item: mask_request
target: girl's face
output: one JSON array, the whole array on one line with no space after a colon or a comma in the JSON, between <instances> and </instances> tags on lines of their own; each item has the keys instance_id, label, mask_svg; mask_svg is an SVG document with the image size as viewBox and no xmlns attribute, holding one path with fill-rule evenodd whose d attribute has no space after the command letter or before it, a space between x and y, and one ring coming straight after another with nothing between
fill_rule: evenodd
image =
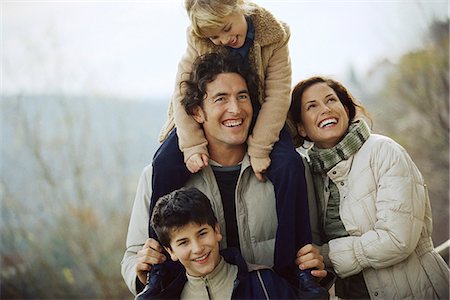
<instances>
[{"instance_id":1,"label":"girl's face","mask_svg":"<svg viewBox=\"0 0 450 300\"><path fill-rule=\"evenodd\" d=\"M349 119L348 112L332 88L325 83L320 82L313 85L306 89L303 94L301 100L301 123L297 124L298 133L304 138L308 137L318 148L333 148L343 138L347 131L349 126Z\"/></svg>"},{"instance_id":2,"label":"girl's face","mask_svg":"<svg viewBox=\"0 0 450 300\"><path fill-rule=\"evenodd\" d=\"M223 46L227 46L233 48L240 48L244 45L246 37L247 31L247 22L244 15L241 13L235 13L223 19L223 26L216 29L212 29L207 32L207 37L216 45Z\"/></svg>"}]
</instances>

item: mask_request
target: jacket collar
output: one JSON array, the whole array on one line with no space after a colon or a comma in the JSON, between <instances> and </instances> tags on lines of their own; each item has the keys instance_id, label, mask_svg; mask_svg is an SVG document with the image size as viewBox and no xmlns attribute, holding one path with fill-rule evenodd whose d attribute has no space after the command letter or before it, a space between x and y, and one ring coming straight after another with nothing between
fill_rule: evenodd
<instances>
[{"instance_id":1,"label":"jacket collar","mask_svg":"<svg viewBox=\"0 0 450 300\"><path fill-rule=\"evenodd\" d=\"M285 39L288 34L286 30L286 24L279 21L275 18L273 14L264 8L256 4L252 3L250 5L254 7L254 11L250 16L252 19L255 30L254 44L258 44L262 47L278 42ZM190 26L187 31L193 36L194 43L198 45L200 49L204 49L202 52L207 50L208 48L214 52L220 52L224 51L225 47L221 46L214 45L209 39L205 38L200 38L196 36L193 32Z\"/></svg>"}]
</instances>

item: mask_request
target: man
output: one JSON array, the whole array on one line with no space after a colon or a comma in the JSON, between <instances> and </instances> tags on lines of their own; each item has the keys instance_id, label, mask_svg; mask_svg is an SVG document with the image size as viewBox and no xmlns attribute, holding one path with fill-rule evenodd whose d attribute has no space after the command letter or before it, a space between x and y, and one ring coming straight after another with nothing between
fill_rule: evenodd
<instances>
[{"instance_id":1,"label":"man","mask_svg":"<svg viewBox=\"0 0 450 300\"><path fill-rule=\"evenodd\" d=\"M215 53L200 57L194 65L190 79L185 81L186 95L182 103L185 109L203 128L207 140L210 157L209 165L201 171L191 176L185 187L196 187L210 199L224 237L220 243L220 248L235 247L240 249L243 256L248 263L273 267L275 238L278 224L277 220L274 187L270 181L262 182L258 180L252 170L247 150L246 142L253 119L253 108L251 99L257 99L258 86L253 71L236 62L232 57ZM154 203L150 204L151 166L146 166L140 179L131 217L127 239L127 248L122 263L122 274L130 290L135 294L141 290L146 282L148 273L153 264L159 264L166 260L162 247L157 241L148 237L149 209ZM325 277L328 272L324 271L323 258L313 246L307 245L298 252L296 262L302 269L319 268L311 272L314 276Z\"/></svg>"}]
</instances>

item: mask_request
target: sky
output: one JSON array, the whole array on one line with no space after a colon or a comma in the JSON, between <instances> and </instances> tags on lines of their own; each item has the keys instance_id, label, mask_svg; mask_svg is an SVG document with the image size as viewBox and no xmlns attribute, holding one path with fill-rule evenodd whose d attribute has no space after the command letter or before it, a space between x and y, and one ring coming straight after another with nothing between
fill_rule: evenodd
<instances>
[{"instance_id":1,"label":"sky","mask_svg":"<svg viewBox=\"0 0 450 300\"><path fill-rule=\"evenodd\" d=\"M172 92L178 62L186 48L185 32L189 23L181 0L103 1L73 0L69 1L1 0L1 88L3 94L16 93L53 93L82 94L134 99L156 99L152 101L167 101ZM293 83L312 75L344 76L351 66L359 74L363 75L372 66L385 58L394 62L405 51L419 47L426 26L433 17L441 19L448 17L448 0L367 0L323 1L255 0L255 2L268 9L279 19L288 23L291 29L290 51L293 71Z\"/></svg>"}]
</instances>

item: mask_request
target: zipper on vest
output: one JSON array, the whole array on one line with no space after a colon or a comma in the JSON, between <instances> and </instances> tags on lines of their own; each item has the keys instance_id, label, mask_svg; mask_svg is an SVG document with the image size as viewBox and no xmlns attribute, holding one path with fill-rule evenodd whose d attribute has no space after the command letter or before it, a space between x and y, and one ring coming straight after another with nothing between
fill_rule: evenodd
<instances>
[{"instance_id":1,"label":"zipper on vest","mask_svg":"<svg viewBox=\"0 0 450 300\"><path fill-rule=\"evenodd\" d=\"M204 282L208 297L209 300L211 300L214 298L211 295L208 283L208 280L205 278L203 278L203 282Z\"/></svg>"}]
</instances>

